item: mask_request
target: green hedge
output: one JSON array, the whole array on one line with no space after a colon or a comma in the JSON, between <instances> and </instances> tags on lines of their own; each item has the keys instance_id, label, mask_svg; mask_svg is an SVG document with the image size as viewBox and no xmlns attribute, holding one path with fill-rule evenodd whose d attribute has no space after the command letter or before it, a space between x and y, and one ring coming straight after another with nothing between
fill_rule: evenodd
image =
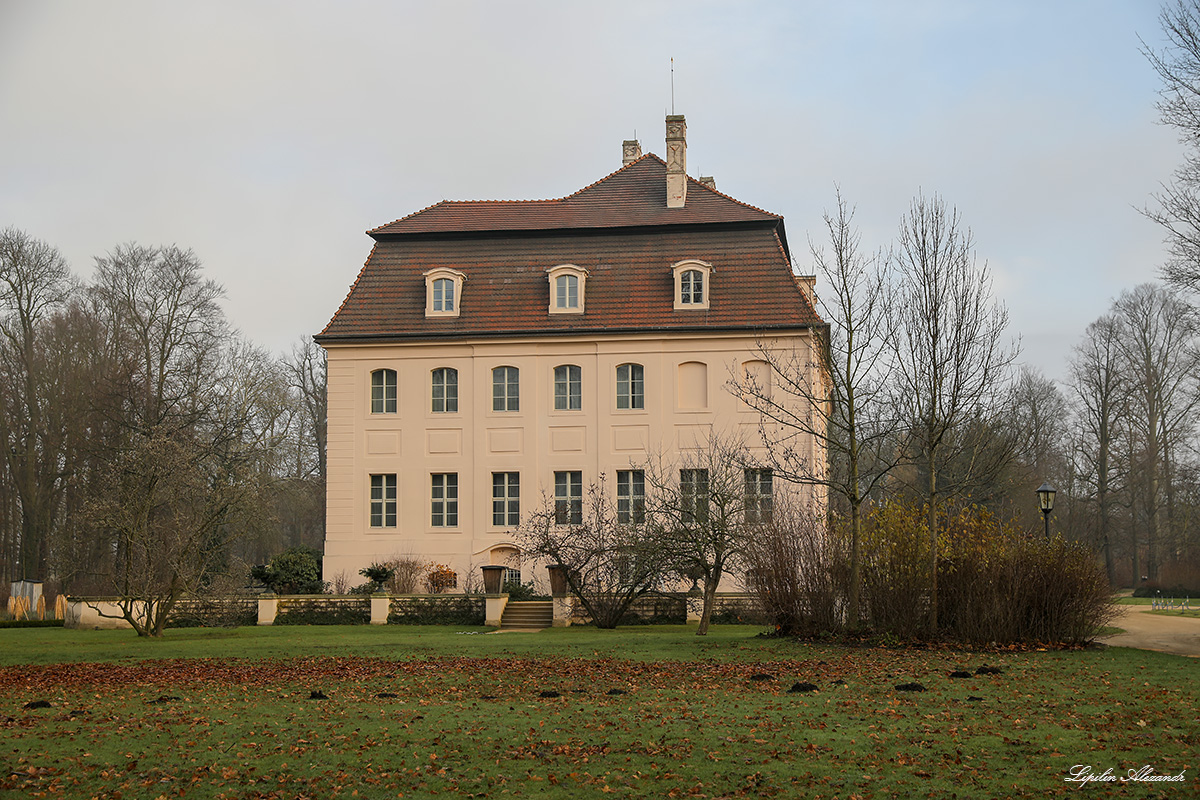
<instances>
[{"instance_id":1,"label":"green hedge","mask_svg":"<svg viewBox=\"0 0 1200 800\"><path fill-rule=\"evenodd\" d=\"M274 625L364 625L370 623L370 598L365 598L352 601L313 599L280 600L277 614L274 621Z\"/></svg>"},{"instance_id":2,"label":"green hedge","mask_svg":"<svg viewBox=\"0 0 1200 800\"><path fill-rule=\"evenodd\" d=\"M52 619L48 620L0 620L0 628L31 628L54 627L64 627L64 620L59 620Z\"/></svg>"},{"instance_id":3,"label":"green hedge","mask_svg":"<svg viewBox=\"0 0 1200 800\"><path fill-rule=\"evenodd\" d=\"M486 618L485 599L459 595L448 595L435 597L422 597L410 596L392 597L387 624L418 625L484 625Z\"/></svg>"}]
</instances>

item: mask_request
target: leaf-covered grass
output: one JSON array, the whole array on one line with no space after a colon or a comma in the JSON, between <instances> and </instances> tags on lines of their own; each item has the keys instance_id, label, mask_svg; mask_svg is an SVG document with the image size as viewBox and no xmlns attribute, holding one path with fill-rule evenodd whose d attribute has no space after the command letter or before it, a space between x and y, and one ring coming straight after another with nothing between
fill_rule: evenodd
<instances>
[{"instance_id":1,"label":"leaf-covered grass","mask_svg":"<svg viewBox=\"0 0 1200 800\"><path fill-rule=\"evenodd\" d=\"M721 626L703 640L686 628L570 629L528 634L478 635L473 629L313 628L173 631L147 648L129 632L4 631L0 675L0 793L73 797L398 797L586 797L610 794L633 797L1042 797L1075 793L1064 779L1076 763L1119 773L1148 764L1158 773L1187 773L1181 784L1114 783L1084 788L1107 796L1186 797L1200 795L1200 729L1195 712L1200 700L1192 659L1125 649L990 654L816 645L753 637L757 629ZM816 692L788 692L797 681L816 684ZM916 682L925 692L900 692L895 686ZM984 663L1001 669L1000 674L973 674ZM34 700L47 700L49 708L25 709ZM970 678L950 678L953 670L970 670Z\"/></svg>"}]
</instances>

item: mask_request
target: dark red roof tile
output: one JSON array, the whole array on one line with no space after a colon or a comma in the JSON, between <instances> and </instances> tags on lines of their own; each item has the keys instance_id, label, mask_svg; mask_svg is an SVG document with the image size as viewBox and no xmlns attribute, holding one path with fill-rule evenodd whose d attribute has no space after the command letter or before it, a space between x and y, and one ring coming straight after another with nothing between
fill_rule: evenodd
<instances>
[{"instance_id":1,"label":"dark red roof tile","mask_svg":"<svg viewBox=\"0 0 1200 800\"><path fill-rule=\"evenodd\" d=\"M783 218L744 204L691 180L684 209L665 208L665 164L650 154L569 197L551 201L441 203L370 232L377 242L341 307L318 339L322 342L520 335L593 334L639 331L790 329L823 324L793 277L783 239ZM692 257L712 264L708 310L675 311L672 264ZM547 269L567 262L588 269L582 315L550 315ZM466 273L458 317L425 318L425 271L445 266Z\"/></svg>"}]
</instances>

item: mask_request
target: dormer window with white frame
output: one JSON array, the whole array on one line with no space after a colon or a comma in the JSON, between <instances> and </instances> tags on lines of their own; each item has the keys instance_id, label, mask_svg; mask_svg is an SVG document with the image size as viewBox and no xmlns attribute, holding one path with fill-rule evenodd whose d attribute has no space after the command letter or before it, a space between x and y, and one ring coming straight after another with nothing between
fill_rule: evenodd
<instances>
[{"instance_id":1,"label":"dormer window with white frame","mask_svg":"<svg viewBox=\"0 0 1200 800\"><path fill-rule=\"evenodd\" d=\"M426 283L426 317L458 317L462 292L462 286L466 279L466 274L445 267L433 269L423 273Z\"/></svg>"},{"instance_id":2,"label":"dormer window with white frame","mask_svg":"<svg viewBox=\"0 0 1200 800\"><path fill-rule=\"evenodd\" d=\"M674 310L709 309L710 279L714 269L712 264L696 259L688 259L672 264L674 287Z\"/></svg>"},{"instance_id":3,"label":"dormer window with white frame","mask_svg":"<svg viewBox=\"0 0 1200 800\"><path fill-rule=\"evenodd\" d=\"M573 264L563 264L547 270L549 282L549 291L550 297L549 314L580 314L584 313L585 287L588 271Z\"/></svg>"}]
</instances>

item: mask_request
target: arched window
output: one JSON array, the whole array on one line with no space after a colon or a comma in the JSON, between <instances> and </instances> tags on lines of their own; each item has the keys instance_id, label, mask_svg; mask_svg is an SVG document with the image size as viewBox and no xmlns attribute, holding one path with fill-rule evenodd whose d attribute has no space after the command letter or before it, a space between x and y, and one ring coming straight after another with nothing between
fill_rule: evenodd
<instances>
[{"instance_id":1,"label":"arched window","mask_svg":"<svg viewBox=\"0 0 1200 800\"><path fill-rule=\"evenodd\" d=\"M444 367L433 370L431 378L432 411L436 413L456 413L458 409L458 373L456 369Z\"/></svg>"},{"instance_id":2,"label":"arched window","mask_svg":"<svg viewBox=\"0 0 1200 800\"><path fill-rule=\"evenodd\" d=\"M371 373L371 414L397 413L397 373L390 369L378 369Z\"/></svg>"},{"instance_id":3,"label":"arched window","mask_svg":"<svg viewBox=\"0 0 1200 800\"><path fill-rule=\"evenodd\" d=\"M645 405L644 378L644 369L641 364L629 363L620 365L616 369L616 389L617 409L644 409Z\"/></svg>"},{"instance_id":4,"label":"arched window","mask_svg":"<svg viewBox=\"0 0 1200 800\"><path fill-rule=\"evenodd\" d=\"M426 317L459 317L462 288L467 276L464 273L444 267L439 267L423 273L426 283Z\"/></svg>"},{"instance_id":5,"label":"arched window","mask_svg":"<svg viewBox=\"0 0 1200 800\"><path fill-rule=\"evenodd\" d=\"M554 410L581 410L581 368L574 365L563 365L554 368Z\"/></svg>"},{"instance_id":6,"label":"arched window","mask_svg":"<svg viewBox=\"0 0 1200 800\"><path fill-rule=\"evenodd\" d=\"M493 411L500 412L512 412L519 411L519 368L508 366L493 368Z\"/></svg>"},{"instance_id":7,"label":"arched window","mask_svg":"<svg viewBox=\"0 0 1200 800\"><path fill-rule=\"evenodd\" d=\"M584 310L586 281L588 274L587 270L572 264L563 264L547 269L549 284L549 314L582 314Z\"/></svg>"},{"instance_id":8,"label":"arched window","mask_svg":"<svg viewBox=\"0 0 1200 800\"><path fill-rule=\"evenodd\" d=\"M714 270L711 264L695 259L689 259L672 264L675 286L674 296L675 300L674 309L679 310L708 309L711 292L710 280Z\"/></svg>"},{"instance_id":9,"label":"arched window","mask_svg":"<svg viewBox=\"0 0 1200 800\"><path fill-rule=\"evenodd\" d=\"M455 290L454 281L448 278L440 278L433 281L433 311L438 312L453 312L455 309Z\"/></svg>"}]
</instances>

